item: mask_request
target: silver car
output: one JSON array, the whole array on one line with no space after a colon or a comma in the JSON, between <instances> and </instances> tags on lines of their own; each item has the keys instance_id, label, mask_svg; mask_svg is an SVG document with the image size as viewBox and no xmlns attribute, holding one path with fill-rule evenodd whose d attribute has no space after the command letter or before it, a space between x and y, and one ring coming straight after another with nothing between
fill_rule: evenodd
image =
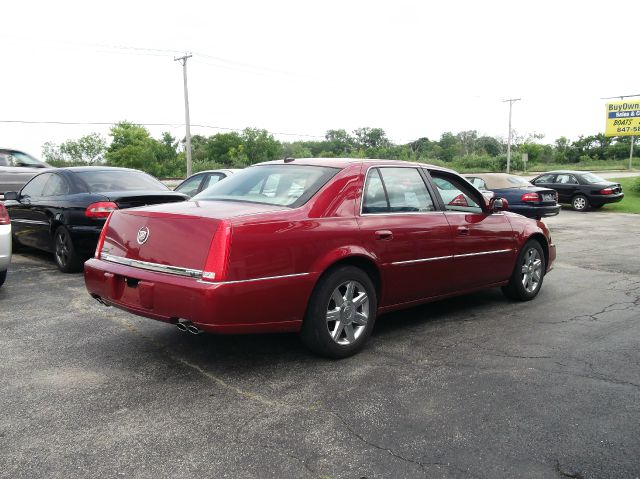
<instances>
[{"instance_id":1,"label":"silver car","mask_svg":"<svg viewBox=\"0 0 640 479\"><path fill-rule=\"evenodd\" d=\"M17 150L0 148L0 199L3 199L5 191L19 191L33 176L42 171L42 168L49 168L49 165L24 152Z\"/></svg>"},{"instance_id":2,"label":"silver car","mask_svg":"<svg viewBox=\"0 0 640 479\"><path fill-rule=\"evenodd\" d=\"M0 287L5 282L8 268L11 259L12 249L12 244L11 227L8 214L4 204L0 202Z\"/></svg>"}]
</instances>

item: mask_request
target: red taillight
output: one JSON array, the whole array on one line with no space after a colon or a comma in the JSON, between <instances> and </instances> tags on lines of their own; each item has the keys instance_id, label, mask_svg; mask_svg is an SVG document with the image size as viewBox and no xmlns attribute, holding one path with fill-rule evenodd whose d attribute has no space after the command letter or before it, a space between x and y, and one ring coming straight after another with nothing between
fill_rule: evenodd
<instances>
[{"instance_id":1,"label":"red taillight","mask_svg":"<svg viewBox=\"0 0 640 479\"><path fill-rule=\"evenodd\" d=\"M537 193L529 192L530 193L526 193L521 196L521 201L526 202L539 202L539 196Z\"/></svg>"},{"instance_id":2,"label":"red taillight","mask_svg":"<svg viewBox=\"0 0 640 479\"><path fill-rule=\"evenodd\" d=\"M103 246L110 219L111 219L111 215L110 213L102 229L96 249L94 257L99 260L101 253L101 251Z\"/></svg>"},{"instance_id":3,"label":"red taillight","mask_svg":"<svg viewBox=\"0 0 640 479\"><path fill-rule=\"evenodd\" d=\"M0 225L6 225L10 224L10 219L8 213L6 209L2 203L0 203Z\"/></svg>"},{"instance_id":4,"label":"red taillight","mask_svg":"<svg viewBox=\"0 0 640 479\"><path fill-rule=\"evenodd\" d=\"M451 206L458 206L467 207L469 206L467 201L464 195L463 194L459 194L448 203Z\"/></svg>"},{"instance_id":5,"label":"red taillight","mask_svg":"<svg viewBox=\"0 0 640 479\"><path fill-rule=\"evenodd\" d=\"M104 218L108 217L111 212L118 209L118 207L115 203L111 202L96 202L91 204L86 208L85 215L91 218Z\"/></svg>"},{"instance_id":6,"label":"red taillight","mask_svg":"<svg viewBox=\"0 0 640 479\"><path fill-rule=\"evenodd\" d=\"M203 281L218 282L222 281L226 278L231 239L231 225L223 220L219 226L211 243L202 276Z\"/></svg>"},{"instance_id":7,"label":"red taillight","mask_svg":"<svg viewBox=\"0 0 640 479\"><path fill-rule=\"evenodd\" d=\"M607 195L615 193L613 188L603 188L599 193L603 195Z\"/></svg>"}]
</instances>

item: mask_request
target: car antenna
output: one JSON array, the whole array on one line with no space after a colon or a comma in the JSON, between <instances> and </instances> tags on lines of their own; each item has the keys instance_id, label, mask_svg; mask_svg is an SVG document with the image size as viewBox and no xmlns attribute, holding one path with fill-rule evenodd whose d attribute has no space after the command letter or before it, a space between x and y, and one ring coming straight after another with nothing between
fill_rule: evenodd
<instances>
[{"instance_id":1,"label":"car antenna","mask_svg":"<svg viewBox=\"0 0 640 479\"><path fill-rule=\"evenodd\" d=\"M287 163L293 162L296 159L292 157L286 157L285 159L284 157L284 162Z\"/></svg>"}]
</instances>

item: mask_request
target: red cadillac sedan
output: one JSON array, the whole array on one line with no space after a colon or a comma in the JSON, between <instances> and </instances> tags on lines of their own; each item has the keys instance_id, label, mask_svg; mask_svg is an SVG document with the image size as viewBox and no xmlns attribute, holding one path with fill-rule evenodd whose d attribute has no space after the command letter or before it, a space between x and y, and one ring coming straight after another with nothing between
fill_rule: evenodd
<instances>
[{"instance_id":1,"label":"red cadillac sedan","mask_svg":"<svg viewBox=\"0 0 640 479\"><path fill-rule=\"evenodd\" d=\"M524 301L535 298L557 254L545 224L508 212L506 201L495 197L486 201L481 193L455 172L434 166L397 161L350 159L288 159L254 165L211 187L186 202L115 211L106 222L94 258L85 263L85 283L90 294L100 302L139 315L177 325L179 329L197 334L204 331L219 333L300 332L303 342L316 353L336 358L349 356L361 349L371 333L378 314L480 289L500 286L508 297Z\"/></svg>"}]
</instances>

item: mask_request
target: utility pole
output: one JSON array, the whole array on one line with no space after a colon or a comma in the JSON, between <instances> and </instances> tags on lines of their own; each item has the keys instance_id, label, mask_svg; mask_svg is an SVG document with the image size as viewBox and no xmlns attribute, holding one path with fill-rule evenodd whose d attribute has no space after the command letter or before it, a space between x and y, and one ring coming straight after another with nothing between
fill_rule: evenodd
<instances>
[{"instance_id":1,"label":"utility pole","mask_svg":"<svg viewBox=\"0 0 640 479\"><path fill-rule=\"evenodd\" d=\"M187 177L191 176L192 172L191 142L189 108L187 78L187 59L193 56L190 54L186 54L181 57L175 57L173 61L180 61L183 67L184 93L185 113L186 135L186 148L187 170Z\"/></svg>"},{"instance_id":2,"label":"utility pole","mask_svg":"<svg viewBox=\"0 0 640 479\"><path fill-rule=\"evenodd\" d=\"M512 134L511 120L512 116L512 106L514 102L521 100L521 97L516 99L507 99L502 102L509 102L510 106L509 107L509 128L508 135L507 158L507 168L506 173L510 173L511 148Z\"/></svg>"}]
</instances>

